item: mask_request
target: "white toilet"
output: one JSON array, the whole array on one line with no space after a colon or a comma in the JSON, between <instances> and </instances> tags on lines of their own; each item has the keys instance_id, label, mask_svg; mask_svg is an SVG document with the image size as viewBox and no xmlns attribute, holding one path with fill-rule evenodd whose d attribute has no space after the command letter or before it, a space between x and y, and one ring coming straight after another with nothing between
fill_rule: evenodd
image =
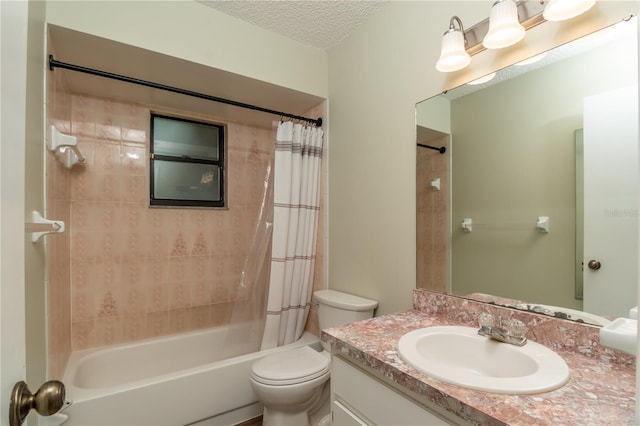
<instances>
[{"instance_id":1,"label":"white toilet","mask_svg":"<svg viewBox=\"0 0 640 426\"><path fill-rule=\"evenodd\" d=\"M330 353L324 342L322 345L306 346L267 356L257 361L252 365L251 384L258 398L264 407L263 418L263 426L296 426L330 424L329 405ZM314 293L314 300L318 305L318 319L320 329L330 328L365 319L371 318L377 305L375 301L333 290L323 290Z\"/></svg>"}]
</instances>

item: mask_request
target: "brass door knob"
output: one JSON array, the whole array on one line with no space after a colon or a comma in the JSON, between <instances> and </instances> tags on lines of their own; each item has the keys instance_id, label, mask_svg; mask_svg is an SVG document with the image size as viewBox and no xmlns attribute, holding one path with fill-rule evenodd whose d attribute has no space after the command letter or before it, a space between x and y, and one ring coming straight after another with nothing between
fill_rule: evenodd
<instances>
[{"instance_id":1,"label":"brass door knob","mask_svg":"<svg viewBox=\"0 0 640 426\"><path fill-rule=\"evenodd\" d=\"M10 426L21 426L31 409L35 409L41 416L49 416L58 412L65 405L65 387L63 383L57 380L53 380L44 383L33 395L25 382L21 381L15 384L12 392L9 412L10 420Z\"/></svg>"},{"instance_id":2,"label":"brass door knob","mask_svg":"<svg viewBox=\"0 0 640 426\"><path fill-rule=\"evenodd\" d=\"M594 270L598 270L601 268L601 264L599 261L595 260L590 260L588 263L588 265L589 269Z\"/></svg>"}]
</instances>

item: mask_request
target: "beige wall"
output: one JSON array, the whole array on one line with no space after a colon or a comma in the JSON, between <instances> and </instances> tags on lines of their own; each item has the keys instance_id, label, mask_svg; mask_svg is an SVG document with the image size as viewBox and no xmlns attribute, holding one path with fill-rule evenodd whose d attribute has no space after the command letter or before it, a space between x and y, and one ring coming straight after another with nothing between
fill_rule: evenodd
<instances>
[{"instance_id":1,"label":"beige wall","mask_svg":"<svg viewBox=\"0 0 640 426\"><path fill-rule=\"evenodd\" d=\"M416 105L416 124L425 128L436 130L443 133L451 134L451 127L450 100L443 96L437 96L426 102L421 102Z\"/></svg>"},{"instance_id":2,"label":"beige wall","mask_svg":"<svg viewBox=\"0 0 640 426\"><path fill-rule=\"evenodd\" d=\"M172 1L56 1L47 1L47 22L60 26L179 58L326 98L328 93L327 66L327 55L325 51L308 46L234 18L193 1L180 0Z\"/></svg>"},{"instance_id":3,"label":"beige wall","mask_svg":"<svg viewBox=\"0 0 640 426\"><path fill-rule=\"evenodd\" d=\"M469 70L446 76L436 71L434 65L439 55L440 39L452 15L458 15L468 27L488 16L491 2L456 2L440 1L408 2L400 1L387 4L345 41L329 53L330 140L329 205L329 285L333 288L380 300L379 314L397 311L411 307L411 290L415 287L416 277L415 196L416 192L415 103L456 85L456 81L467 81L563 42L591 29L620 18L631 11L637 12L637 2L599 2L590 15L570 23L547 23L527 32L527 41L516 49L507 49L503 52L484 52L474 57Z\"/></svg>"},{"instance_id":4,"label":"beige wall","mask_svg":"<svg viewBox=\"0 0 640 426\"><path fill-rule=\"evenodd\" d=\"M329 186L329 287L380 301L377 315L410 308L416 281L416 239L415 232L416 210L416 153L415 102L436 94L445 83L445 76L435 71L441 35L447 29L450 15L461 12L461 18L472 22L484 18L486 3L476 5L471 2L458 6L453 2L390 2L339 46L329 52L329 108L330 115Z\"/></svg>"}]
</instances>

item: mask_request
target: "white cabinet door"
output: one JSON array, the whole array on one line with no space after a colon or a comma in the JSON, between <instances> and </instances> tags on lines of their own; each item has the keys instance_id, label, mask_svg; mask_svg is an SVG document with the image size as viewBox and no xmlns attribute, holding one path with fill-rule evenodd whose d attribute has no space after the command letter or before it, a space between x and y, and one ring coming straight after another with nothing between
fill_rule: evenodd
<instances>
[{"instance_id":1,"label":"white cabinet door","mask_svg":"<svg viewBox=\"0 0 640 426\"><path fill-rule=\"evenodd\" d=\"M333 401L332 406L332 426L367 426L366 422L338 401Z\"/></svg>"},{"instance_id":2,"label":"white cabinet door","mask_svg":"<svg viewBox=\"0 0 640 426\"><path fill-rule=\"evenodd\" d=\"M436 414L429 411L393 389L338 357L333 356L332 361L331 386L332 390L332 407L335 426L346 426L362 424L381 426L409 426L420 425L439 426L455 424L444 420Z\"/></svg>"}]
</instances>

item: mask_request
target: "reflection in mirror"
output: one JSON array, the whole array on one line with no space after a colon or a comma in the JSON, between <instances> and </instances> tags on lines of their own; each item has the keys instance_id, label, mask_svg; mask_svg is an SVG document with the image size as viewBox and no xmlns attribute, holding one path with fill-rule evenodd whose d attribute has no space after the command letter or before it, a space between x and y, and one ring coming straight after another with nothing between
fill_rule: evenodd
<instances>
[{"instance_id":1,"label":"reflection in mirror","mask_svg":"<svg viewBox=\"0 0 640 426\"><path fill-rule=\"evenodd\" d=\"M442 292L446 291L445 283L449 282L448 240L449 236L449 219L450 213L447 207L450 203L449 150L449 135L436 130L417 126L417 163L416 178L418 183L417 188L417 229L423 232L418 233L417 266L417 282L428 285L427 289ZM444 147L444 153L427 147Z\"/></svg>"},{"instance_id":2,"label":"reflection in mirror","mask_svg":"<svg viewBox=\"0 0 640 426\"><path fill-rule=\"evenodd\" d=\"M417 143L448 148L444 154L417 146L417 287L535 311L599 325L606 323L602 318L626 317L636 303L638 234L637 22L636 17L551 51L538 62L525 66L513 66L500 71L491 82L473 86L466 85L417 104Z\"/></svg>"}]
</instances>

